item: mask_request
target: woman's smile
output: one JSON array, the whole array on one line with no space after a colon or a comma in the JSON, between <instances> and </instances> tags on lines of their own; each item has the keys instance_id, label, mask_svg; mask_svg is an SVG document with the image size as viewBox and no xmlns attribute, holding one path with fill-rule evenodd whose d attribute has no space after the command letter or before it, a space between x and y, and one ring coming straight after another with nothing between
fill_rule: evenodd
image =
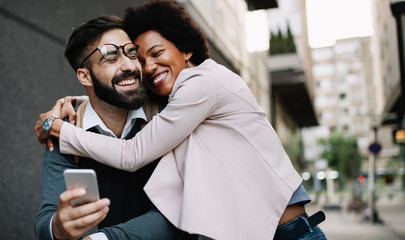
<instances>
[{"instance_id":1,"label":"woman's smile","mask_svg":"<svg viewBox=\"0 0 405 240\"><path fill-rule=\"evenodd\" d=\"M153 82L152 82L155 87L156 87L162 83L164 83L162 82L166 79L165 78L167 75L168 74L167 71L159 74L158 75L158 76L154 78L153 77Z\"/></svg>"}]
</instances>

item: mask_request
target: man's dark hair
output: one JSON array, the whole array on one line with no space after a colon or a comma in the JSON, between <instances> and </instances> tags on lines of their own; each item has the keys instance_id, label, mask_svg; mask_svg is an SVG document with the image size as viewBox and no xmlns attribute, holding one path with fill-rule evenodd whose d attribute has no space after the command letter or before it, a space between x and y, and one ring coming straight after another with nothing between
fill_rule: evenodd
<instances>
[{"instance_id":1,"label":"man's dark hair","mask_svg":"<svg viewBox=\"0 0 405 240\"><path fill-rule=\"evenodd\" d=\"M123 24L122 19L115 16L102 16L91 20L76 27L72 33L67 43L65 51L65 56L72 67L76 71L80 66L81 61L86 57L85 54L89 52L85 50L88 46L93 44L100 39L103 34L108 31L114 29L123 29ZM92 49L88 51L92 51Z\"/></svg>"},{"instance_id":2,"label":"man's dark hair","mask_svg":"<svg viewBox=\"0 0 405 240\"><path fill-rule=\"evenodd\" d=\"M208 46L206 37L202 31L186 12L184 7L169 0L158 0L156 1L151 1L138 6L138 7L129 6L126 11L124 19L124 28L131 39L133 41L141 34L150 30L153 30L157 32L163 37L174 44L181 52L187 53L192 52L193 54L190 60L197 65L209 58Z\"/></svg>"}]
</instances>

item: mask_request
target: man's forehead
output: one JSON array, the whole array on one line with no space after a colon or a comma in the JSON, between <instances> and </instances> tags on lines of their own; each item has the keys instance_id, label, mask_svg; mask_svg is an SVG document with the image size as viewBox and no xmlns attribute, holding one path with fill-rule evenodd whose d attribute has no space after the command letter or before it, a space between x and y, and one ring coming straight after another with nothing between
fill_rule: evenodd
<instances>
[{"instance_id":1,"label":"man's forehead","mask_svg":"<svg viewBox=\"0 0 405 240\"><path fill-rule=\"evenodd\" d=\"M127 43L131 43L132 42L127 34L121 29L113 29L104 33L95 45L100 46L100 45L109 44L114 44L118 46L123 45Z\"/></svg>"}]
</instances>

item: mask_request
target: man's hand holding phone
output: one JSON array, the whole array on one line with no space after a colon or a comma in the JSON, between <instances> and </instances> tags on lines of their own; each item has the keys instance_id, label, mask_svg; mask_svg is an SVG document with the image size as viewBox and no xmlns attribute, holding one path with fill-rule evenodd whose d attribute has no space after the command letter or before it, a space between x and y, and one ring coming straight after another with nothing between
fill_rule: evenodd
<instances>
[{"instance_id":1,"label":"man's hand holding phone","mask_svg":"<svg viewBox=\"0 0 405 240\"><path fill-rule=\"evenodd\" d=\"M67 190L60 195L58 205L58 209L52 220L52 233L55 239L77 239L86 234L92 233L97 229L92 229L105 218L109 210L110 200L106 198L100 200L99 197L96 173L91 169L66 169L64 173Z\"/></svg>"},{"instance_id":2,"label":"man's hand holding phone","mask_svg":"<svg viewBox=\"0 0 405 240\"><path fill-rule=\"evenodd\" d=\"M58 206L58 210L52 221L52 230L54 239L79 239L82 235L102 221L106 216L109 210L110 200L106 198L82 205L73 207L70 202L74 199L84 196L86 192L84 188L76 188L63 192L60 196Z\"/></svg>"}]
</instances>

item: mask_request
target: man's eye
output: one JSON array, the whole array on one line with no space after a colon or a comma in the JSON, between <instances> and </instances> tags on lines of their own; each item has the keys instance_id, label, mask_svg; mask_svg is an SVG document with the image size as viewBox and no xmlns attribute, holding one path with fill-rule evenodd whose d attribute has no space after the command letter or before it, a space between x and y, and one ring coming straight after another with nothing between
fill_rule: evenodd
<instances>
[{"instance_id":1,"label":"man's eye","mask_svg":"<svg viewBox=\"0 0 405 240\"><path fill-rule=\"evenodd\" d=\"M106 51L106 53L104 54L109 55L117 55L118 50L114 49L113 49Z\"/></svg>"},{"instance_id":2,"label":"man's eye","mask_svg":"<svg viewBox=\"0 0 405 240\"><path fill-rule=\"evenodd\" d=\"M113 60L117 59L117 51L110 51L108 52L104 55L105 59L109 60Z\"/></svg>"}]
</instances>

